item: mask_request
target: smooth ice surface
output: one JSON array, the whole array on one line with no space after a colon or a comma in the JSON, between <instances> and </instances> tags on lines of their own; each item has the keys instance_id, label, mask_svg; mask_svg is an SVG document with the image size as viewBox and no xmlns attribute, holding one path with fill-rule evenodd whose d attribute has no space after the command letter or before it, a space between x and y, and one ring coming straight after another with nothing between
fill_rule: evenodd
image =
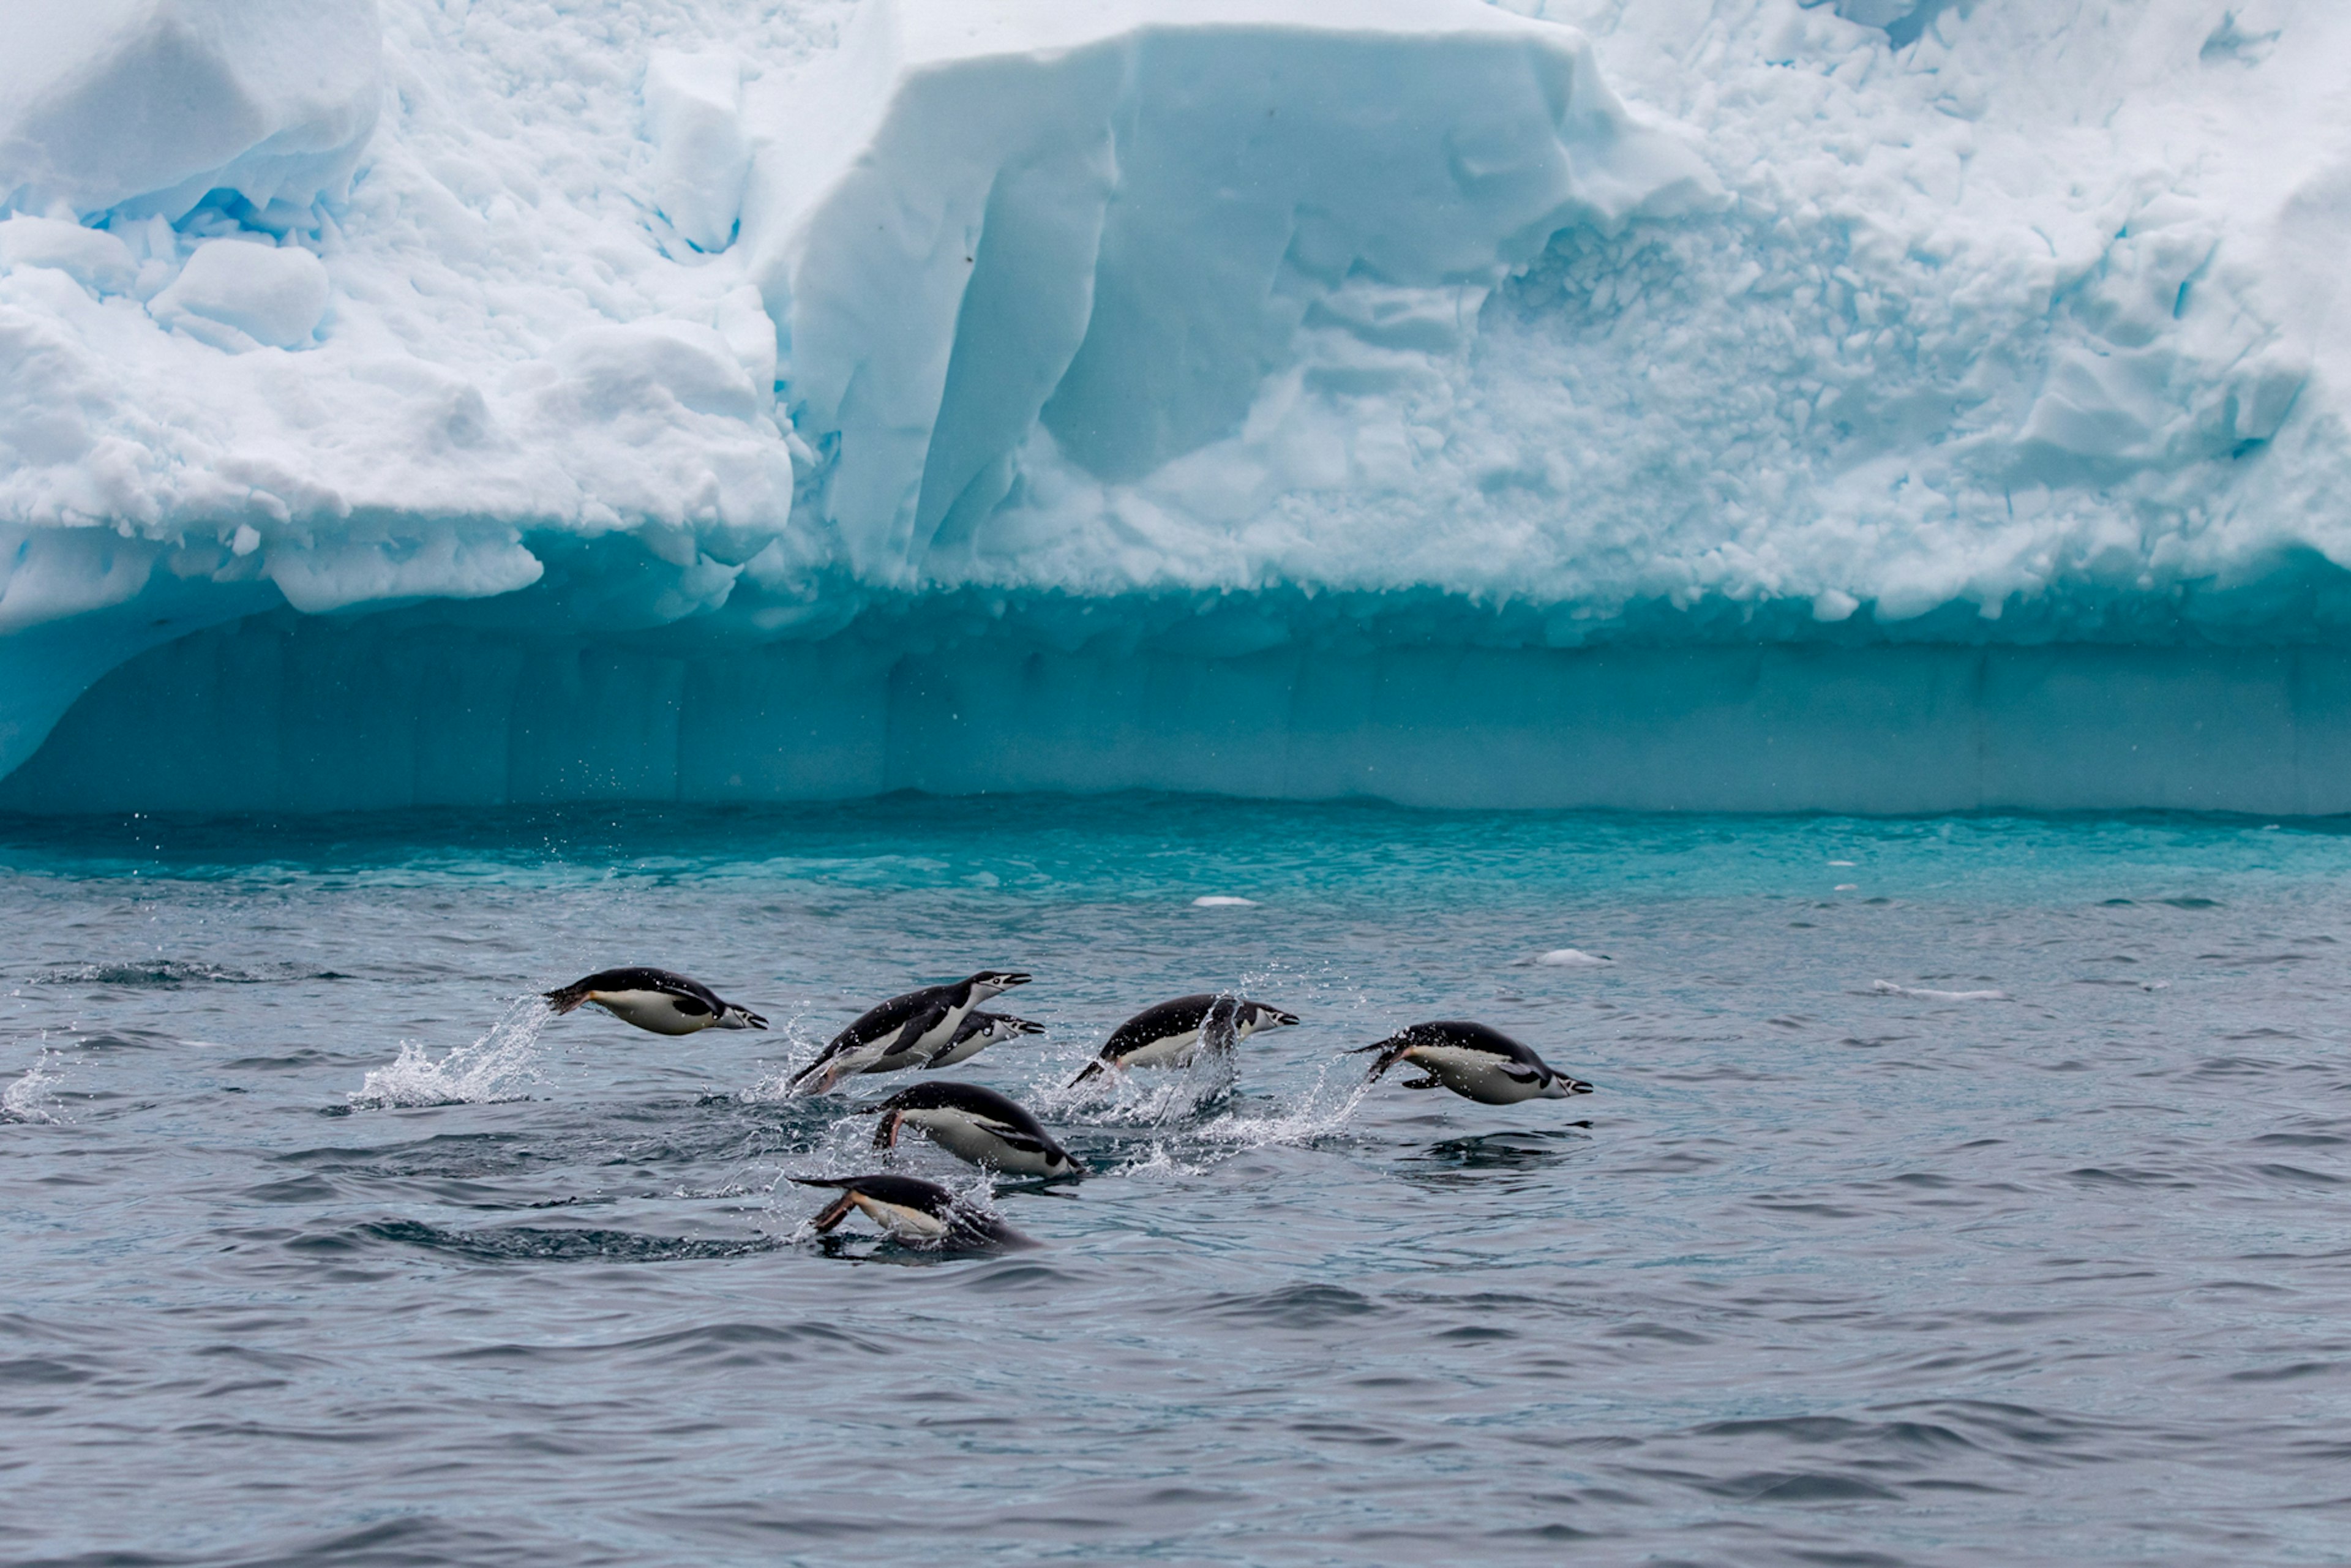
<instances>
[{"instance_id":1,"label":"smooth ice surface","mask_svg":"<svg viewBox=\"0 0 2351 1568\"><path fill-rule=\"evenodd\" d=\"M1376 806L1053 799L280 820L0 821L1 1402L11 1559L572 1565L1000 1563L2328 1563L2351 1529L2341 1448L2351 1361L2351 1076L2339 1040L2351 994L2351 836L2204 820L1874 821L1411 812ZM879 1080L837 1099L781 1099L776 1082L873 998L985 964L1032 970L1017 1010L1048 1028L950 1071L1029 1103L1096 1174L1056 1189L1000 1183L993 1205L1042 1248L954 1260L878 1243L859 1221L830 1247L804 1236L817 1199L782 1178L868 1169ZM1053 1097L1113 1024L1147 1000L1227 985L1295 1010L1301 1024L1245 1041L1228 1095L1178 1072L1085 1102ZM1502 1109L1363 1080L1362 1046L1399 1023L1468 1015L1507 1028L1597 1092ZM628 959L678 965L762 1009L777 1029L660 1040L590 1009L553 1020L526 994ZM910 1137L901 1168L965 1187L975 1174ZM1603 967L1525 963L1562 945L1614 956ZM887 1466L888 1484L843 1485L854 1461Z\"/></svg>"},{"instance_id":2,"label":"smooth ice surface","mask_svg":"<svg viewBox=\"0 0 2351 1568\"><path fill-rule=\"evenodd\" d=\"M899 1L507 6L107 0L43 14L0 75L0 770L20 766L89 683L158 643L263 610L376 616L386 665L434 659L423 601L531 660L735 662L730 690L843 650L905 669L968 643L980 668L1081 652L1105 625L1197 684L1271 691L1232 664L1275 653L1322 667L1336 603L1376 646L1419 622L1438 658L1610 647L1939 646L2052 646L2095 729L2107 647L2327 657L2351 635L2341 256L2351 243L2351 107L2329 63L2351 50L2351 14L2322 0L2060 0L2055 4L1386 0L1341 10L1300 0ZM1677 701L1729 709L1823 780L1899 771L1823 726L1786 727L1750 685L1702 676ZM703 710L786 772L836 701L773 687L757 705ZM973 774L1086 787L1100 769L1045 769L1019 726L958 743ZM362 776L393 763L332 727L268 739ZM2339 722L2283 686L2271 698L2311 720L2258 768L2293 773ZM2022 800L2147 802L2154 765ZM595 716L605 736L688 723L642 690ZM1188 787L1176 724L1117 771ZM1499 688L1475 695L1480 725L1531 731L1556 720ZM1551 769L1457 797L1564 800ZM2011 749L2039 744L1991 695L1973 708ZM1377 767L1406 768L1432 737L1402 725ZM1888 693L1910 679L1893 655L1856 679ZM2295 810L2299 787L2240 791L2260 810ZM1262 702L1261 756L1298 738ZM203 686L141 698L164 707L215 704ZM1083 704L1024 719L1081 734ZM2238 714L2194 707L2178 727L2229 728ZM200 797L160 769L150 804ZM566 768L610 747L574 727ZM1698 779L1752 774L1743 751ZM255 736L216 738L215 771ZM1935 794L1927 774L1881 803Z\"/></svg>"}]
</instances>

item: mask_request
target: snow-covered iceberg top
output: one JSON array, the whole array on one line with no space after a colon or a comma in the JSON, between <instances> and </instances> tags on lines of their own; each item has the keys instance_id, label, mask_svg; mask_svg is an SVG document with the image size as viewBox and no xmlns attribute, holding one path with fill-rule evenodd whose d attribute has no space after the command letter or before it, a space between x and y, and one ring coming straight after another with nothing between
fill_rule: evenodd
<instances>
[{"instance_id":1,"label":"snow-covered iceberg top","mask_svg":"<svg viewBox=\"0 0 2351 1568\"><path fill-rule=\"evenodd\" d=\"M833 456L820 506L859 576L916 581L941 538L971 542L1031 468L1043 486L1099 492L1065 528L1107 526L1113 494L1204 453L1174 487L1214 520L1352 464L1343 430L1367 390L1397 387L1464 343L1489 291L1571 223L1614 233L1635 215L1678 216L1712 200L1714 181L1689 149L1630 123L1579 35L1472 4L1378 0L1337 8L1316 0L873 0L831 61L757 108L761 143L745 220L754 278L780 329L796 425ZM996 529L974 546L1019 555L1026 541Z\"/></svg>"}]
</instances>

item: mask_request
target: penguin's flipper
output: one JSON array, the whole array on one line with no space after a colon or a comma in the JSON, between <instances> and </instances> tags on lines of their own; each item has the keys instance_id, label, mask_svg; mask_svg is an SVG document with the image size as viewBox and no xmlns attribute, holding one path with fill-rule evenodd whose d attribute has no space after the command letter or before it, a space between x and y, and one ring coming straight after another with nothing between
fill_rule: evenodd
<instances>
[{"instance_id":1,"label":"penguin's flipper","mask_svg":"<svg viewBox=\"0 0 2351 1568\"><path fill-rule=\"evenodd\" d=\"M884 1113L875 1130L872 1146L878 1149L895 1147L904 1120L902 1113L893 1110Z\"/></svg>"},{"instance_id":2,"label":"penguin's flipper","mask_svg":"<svg viewBox=\"0 0 2351 1568\"><path fill-rule=\"evenodd\" d=\"M811 1222L815 1233L821 1235L829 1233L839 1226L856 1211L857 1207L853 1195L843 1193L817 1216Z\"/></svg>"},{"instance_id":3,"label":"penguin's flipper","mask_svg":"<svg viewBox=\"0 0 2351 1568\"><path fill-rule=\"evenodd\" d=\"M553 1013L559 1016L573 1011L585 1003L589 998L590 988L589 980L582 980L542 994L543 999L549 1003Z\"/></svg>"},{"instance_id":4,"label":"penguin's flipper","mask_svg":"<svg viewBox=\"0 0 2351 1568\"><path fill-rule=\"evenodd\" d=\"M788 1092L802 1096L812 1096L827 1092L835 1087L845 1074L844 1057L840 1053L820 1058L801 1070L788 1083Z\"/></svg>"},{"instance_id":5,"label":"penguin's flipper","mask_svg":"<svg viewBox=\"0 0 2351 1568\"><path fill-rule=\"evenodd\" d=\"M947 1016L949 1009L940 1002L920 1011L907 1020L874 1059L860 1070L863 1072L886 1072L899 1070L908 1065L916 1043ZM953 1049L951 1040L944 1049Z\"/></svg>"},{"instance_id":6,"label":"penguin's flipper","mask_svg":"<svg viewBox=\"0 0 2351 1568\"><path fill-rule=\"evenodd\" d=\"M1381 1053L1374 1061L1366 1082L1376 1082L1406 1055L1416 1042L1403 1038L1392 1037L1367 1046L1353 1049L1348 1054L1363 1054L1376 1051Z\"/></svg>"},{"instance_id":7,"label":"penguin's flipper","mask_svg":"<svg viewBox=\"0 0 2351 1568\"><path fill-rule=\"evenodd\" d=\"M1431 1076L1415 1080L1402 1082L1401 1086L1408 1090L1432 1090L1446 1087L1439 1079Z\"/></svg>"},{"instance_id":8,"label":"penguin's flipper","mask_svg":"<svg viewBox=\"0 0 2351 1568\"><path fill-rule=\"evenodd\" d=\"M991 1123L986 1124L987 1130L1008 1147L1017 1152L1045 1158L1052 1150L1052 1146L1046 1141L1015 1128Z\"/></svg>"},{"instance_id":9,"label":"penguin's flipper","mask_svg":"<svg viewBox=\"0 0 2351 1568\"><path fill-rule=\"evenodd\" d=\"M684 1017L695 1018L712 1015L714 1009L699 997L687 992L671 992L671 1004L674 1009Z\"/></svg>"},{"instance_id":10,"label":"penguin's flipper","mask_svg":"<svg viewBox=\"0 0 2351 1568\"><path fill-rule=\"evenodd\" d=\"M1065 1088L1074 1088L1101 1074L1110 1064L1102 1059L1098 1058L1087 1063Z\"/></svg>"}]
</instances>

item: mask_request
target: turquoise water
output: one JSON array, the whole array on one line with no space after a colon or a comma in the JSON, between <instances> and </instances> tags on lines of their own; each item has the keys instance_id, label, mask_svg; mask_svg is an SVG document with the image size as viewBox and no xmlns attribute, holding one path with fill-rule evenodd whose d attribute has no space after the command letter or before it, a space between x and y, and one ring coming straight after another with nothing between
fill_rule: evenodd
<instances>
[{"instance_id":1,"label":"turquoise water","mask_svg":"<svg viewBox=\"0 0 2351 1568\"><path fill-rule=\"evenodd\" d=\"M0 1466L8 1561L423 1563L1158 1561L1184 1563L2335 1561L2350 1529L2351 1071L2342 1051L2351 838L2328 827L2201 818L1852 820L1452 814L1138 797L287 819L0 820ZM814 1103L780 1097L789 1071L872 999L987 965L1035 972L1004 1004L1050 1029L952 1071L1029 1103L1095 1170L1077 1186L973 1188L1039 1248L953 1258L804 1227L818 1201L786 1177L872 1168L870 1087ZM1305 1019L1243 1045L1237 1079L1168 1073L1091 1102L1059 1090L1113 1024L1151 1000L1237 986ZM1363 1082L1356 1047L1405 1022L1480 1017L1598 1086L1591 1097L1502 1108ZM626 961L686 969L779 1027L666 1040L590 1011L550 1021L519 998ZM917 1145L900 1167L964 1186L977 1175Z\"/></svg>"}]
</instances>

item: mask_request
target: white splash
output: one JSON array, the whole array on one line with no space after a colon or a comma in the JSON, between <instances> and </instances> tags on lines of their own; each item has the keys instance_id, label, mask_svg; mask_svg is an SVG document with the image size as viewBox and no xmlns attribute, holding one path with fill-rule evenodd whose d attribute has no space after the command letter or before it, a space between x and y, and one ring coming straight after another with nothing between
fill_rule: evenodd
<instances>
[{"instance_id":1,"label":"white splash","mask_svg":"<svg viewBox=\"0 0 2351 1568\"><path fill-rule=\"evenodd\" d=\"M1871 983L1871 994L1939 1002L2012 1000L2009 993L1995 988L1960 991L1906 987L1880 978Z\"/></svg>"},{"instance_id":2,"label":"white splash","mask_svg":"<svg viewBox=\"0 0 2351 1568\"><path fill-rule=\"evenodd\" d=\"M1088 1107L1092 1120L1117 1124L1166 1125L1202 1114L1229 1093L1238 1076L1238 1051L1196 1051L1189 1065L1181 1069L1144 1068L1129 1071L1109 1069L1091 1078L1048 1091L1040 1099L1040 1108L1049 1114L1081 1105Z\"/></svg>"},{"instance_id":3,"label":"white splash","mask_svg":"<svg viewBox=\"0 0 2351 1568\"><path fill-rule=\"evenodd\" d=\"M0 1092L0 1121L58 1124L64 1121L55 1092L62 1075L54 1071L57 1055L54 1048L44 1049L30 1067Z\"/></svg>"},{"instance_id":4,"label":"white splash","mask_svg":"<svg viewBox=\"0 0 2351 1568\"><path fill-rule=\"evenodd\" d=\"M1228 1111L1199 1125L1155 1139L1113 1168L1119 1175L1134 1177L1165 1177L1196 1175L1238 1155L1276 1146L1302 1146L1340 1131L1373 1087L1356 1073L1343 1071L1343 1085L1335 1091L1331 1085L1333 1062L1299 1097L1268 1112Z\"/></svg>"},{"instance_id":5,"label":"white splash","mask_svg":"<svg viewBox=\"0 0 2351 1568\"><path fill-rule=\"evenodd\" d=\"M1235 895L1225 895L1213 894L1199 896L1191 901L1194 908L1257 907L1257 901Z\"/></svg>"},{"instance_id":6,"label":"white splash","mask_svg":"<svg viewBox=\"0 0 2351 1568\"><path fill-rule=\"evenodd\" d=\"M776 1071L764 1075L738 1092L738 1099L747 1103L781 1103L804 1097L791 1085L794 1075L815 1060L827 1042L827 1038L810 1033L801 1023L805 1014L798 1014L774 1026L773 1032L786 1051L785 1059Z\"/></svg>"},{"instance_id":7,"label":"white splash","mask_svg":"<svg viewBox=\"0 0 2351 1568\"><path fill-rule=\"evenodd\" d=\"M544 998L533 993L515 999L485 1036L436 1060L414 1041L402 1041L394 1064L368 1071L361 1088L348 1096L354 1108L392 1108L489 1103L519 1099L542 1078L538 1058L538 1039L553 1012Z\"/></svg>"}]
</instances>

